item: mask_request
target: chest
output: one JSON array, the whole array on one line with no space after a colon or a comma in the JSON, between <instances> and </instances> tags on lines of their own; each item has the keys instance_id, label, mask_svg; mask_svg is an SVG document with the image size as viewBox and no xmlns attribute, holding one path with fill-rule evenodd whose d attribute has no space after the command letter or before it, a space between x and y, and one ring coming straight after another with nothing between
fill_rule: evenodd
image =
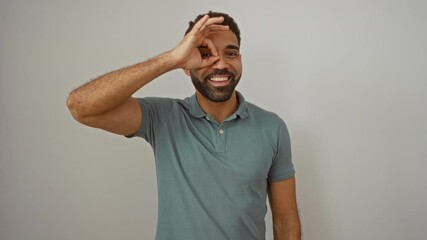
<instances>
[{"instance_id":1,"label":"chest","mask_svg":"<svg viewBox=\"0 0 427 240\"><path fill-rule=\"evenodd\" d=\"M158 136L158 140L162 142L156 150L156 157L159 167L167 172L175 172L177 171L191 179L205 179L207 178L219 181L232 181L242 186L263 182L267 179L269 170L273 159L275 155L275 149L276 143L274 137L264 128L253 123L239 119L221 124L217 124L210 122L204 118L196 119L183 119L172 125L166 125Z\"/></svg>"}]
</instances>

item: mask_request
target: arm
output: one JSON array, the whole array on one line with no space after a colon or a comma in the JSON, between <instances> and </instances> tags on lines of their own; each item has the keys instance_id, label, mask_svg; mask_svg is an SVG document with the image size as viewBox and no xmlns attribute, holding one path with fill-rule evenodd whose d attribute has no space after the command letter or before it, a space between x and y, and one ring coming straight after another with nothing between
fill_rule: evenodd
<instances>
[{"instance_id":1,"label":"arm","mask_svg":"<svg viewBox=\"0 0 427 240\"><path fill-rule=\"evenodd\" d=\"M268 182L268 193L270 205L272 213L273 221L273 228L274 240L301 240L301 229L297 206L296 199L296 194L295 177L294 177L280 181L274 182Z\"/></svg>"},{"instance_id":2,"label":"arm","mask_svg":"<svg viewBox=\"0 0 427 240\"><path fill-rule=\"evenodd\" d=\"M206 36L213 32L227 30L228 26L216 25L224 20L221 18L210 18L206 16L196 23L193 29L188 33L177 47L150 60L127 67L104 75L95 79L71 92L67 100L67 106L75 119L80 122L89 126L103 129L117 134L126 135L132 134L136 132L142 120L141 110L137 101L131 96L138 90L150 82L154 79L167 72L178 68L191 69L201 68L211 65L218 60L217 52L212 42ZM208 58L201 58L198 47L205 46L211 49L212 56Z\"/></svg>"},{"instance_id":3,"label":"arm","mask_svg":"<svg viewBox=\"0 0 427 240\"><path fill-rule=\"evenodd\" d=\"M169 54L165 53L145 62L140 63L109 73L94 80L72 91L67 100L67 105L74 118L81 123L89 126L103 129L118 134L129 135L135 132L138 128L141 121L141 111L138 103L135 99L131 97L132 94L155 78L168 71L174 69L174 63Z\"/></svg>"}]
</instances>

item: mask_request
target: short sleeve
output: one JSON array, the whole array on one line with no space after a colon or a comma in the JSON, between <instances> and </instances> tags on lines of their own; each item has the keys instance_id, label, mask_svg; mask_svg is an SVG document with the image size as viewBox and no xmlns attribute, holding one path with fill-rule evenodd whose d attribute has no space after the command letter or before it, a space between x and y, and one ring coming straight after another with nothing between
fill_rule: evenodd
<instances>
[{"instance_id":1,"label":"short sleeve","mask_svg":"<svg viewBox=\"0 0 427 240\"><path fill-rule=\"evenodd\" d=\"M268 178L268 182L274 181L278 181L292 177L295 173L294 167L292 161L291 146L289 133L286 124L281 119L281 123L279 127L277 139L277 143L276 154L273 160L269 171Z\"/></svg>"},{"instance_id":2,"label":"short sleeve","mask_svg":"<svg viewBox=\"0 0 427 240\"><path fill-rule=\"evenodd\" d=\"M139 137L143 138L152 145L154 144L155 140L156 132L158 132L165 123L170 116L172 108L173 103L173 99L165 98L148 97L146 98L136 98L139 104L141 109L142 116L140 125L136 133L127 137L131 138L134 137Z\"/></svg>"}]
</instances>

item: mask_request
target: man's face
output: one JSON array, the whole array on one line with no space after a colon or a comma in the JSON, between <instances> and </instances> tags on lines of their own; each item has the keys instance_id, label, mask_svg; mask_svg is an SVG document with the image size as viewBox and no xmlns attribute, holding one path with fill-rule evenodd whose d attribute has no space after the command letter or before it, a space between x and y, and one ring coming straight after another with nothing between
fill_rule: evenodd
<instances>
[{"instance_id":1,"label":"man's face","mask_svg":"<svg viewBox=\"0 0 427 240\"><path fill-rule=\"evenodd\" d=\"M219 58L213 65L203 68L190 70L189 74L196 89L203 96L209 100L215 102L224 102L230 99L241 77L242 71L242 65L238 42L236 35L230 30L214 33L207 37L212 40L218 52ZM210 57L210 50L206 47L199 48L202 57Z\"/></svg>"}]
</instances>

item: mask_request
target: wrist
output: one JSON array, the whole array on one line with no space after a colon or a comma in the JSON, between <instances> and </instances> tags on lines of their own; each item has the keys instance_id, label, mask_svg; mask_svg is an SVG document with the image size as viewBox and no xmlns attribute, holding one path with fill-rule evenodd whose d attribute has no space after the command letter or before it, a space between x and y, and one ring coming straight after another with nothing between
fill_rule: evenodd
<instances>
[{"instance_id":1,"label":"wrist","mask_svg":"<svg viewBox=\"0 0 427 240\"><path fill-rule=\"evenodd\" d=\"M178 62L177 61L173 54L172 55L171 51L168 51L161 54L156 57L159 62L164 66L166 71L171 71L176 69L179 68Z\"/></svg>"}]
</instances>

